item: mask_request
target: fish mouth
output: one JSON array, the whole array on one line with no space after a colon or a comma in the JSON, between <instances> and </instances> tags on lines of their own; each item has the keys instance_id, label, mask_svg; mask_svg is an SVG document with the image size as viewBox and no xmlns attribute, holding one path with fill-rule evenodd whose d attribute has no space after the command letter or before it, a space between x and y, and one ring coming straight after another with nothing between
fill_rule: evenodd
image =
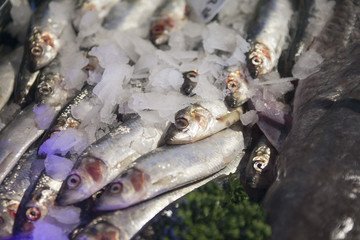
<instances>
[{"instance_id":1,"label":"fish mouth","mask_svg":"<svg viewBox=\"0 0 360 240\"><path fill-rule=\"evenodd\" d=\"M247 67L249 71L250 75L253 79L256 79L258 77L259 73L259 67L258 67L253 64L252 65L251 59L247 58Z\"/></svg>"},{"instance_id":2,"label":"fish mouth","mask_svg":"<svg viewBox=\"0 0 360 240\"><path fill-rule=\"evenodd\" d=\"M226 105L230 108L236 108L241 106L238 101L234 96L232 92L231 94L230 94L225 97L225 101Z\"/></svg>"}]
</instances>

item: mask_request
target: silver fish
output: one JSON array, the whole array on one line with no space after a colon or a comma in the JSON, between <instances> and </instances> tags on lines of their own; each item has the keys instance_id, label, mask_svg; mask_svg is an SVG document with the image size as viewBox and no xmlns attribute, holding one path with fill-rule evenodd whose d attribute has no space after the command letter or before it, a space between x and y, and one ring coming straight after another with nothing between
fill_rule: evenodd
<instances>
[{"instance_id":1,"label":"silver fish","mask_svg":"<svg viewBox=\"0 0 360 240\"><path fill-rule=\"evenodd\" d=\"M24 154L13 169L6 177L0 186L0 238L10 238L12 235L12 231L16 213L21 200L26 190L37 177L38 173L32 168L32 164L37 160L37 152L38 144L33 144Z\"/></svg>"},{"instance_id":2,"label":"silver fish","mask_svg":"<svg viewBox=\"0 0 360 240\"><path fill-rule=\"evenodd\" d=\"M252 77L255 78L259 75L262 75L270 72L276 67L282 50L285 44L289 29L289 25L293 11L289 0L271 0L267 1L263 0L258 2L258 8L252 26L249 27L247 39L251 46L249 51L247 54L247 65Z\"/></svg>"},{"instance_id":3,"label":"silver fish","mask_svg":"<svg viewBox=\"0 0 360 240\"><path fill-rule=\"evenodd\" d=\"M58 22L54 20L49 8L50 1L44 1L40 7L36 9L31 20L28 32L28 39L25 44L25 46L22 63L15 83L15 91L14 96L16 102L24 107L32 100L31 91L35 82L38 72L42 68L52 61L57 56L62 44L60 37L63 30L66 24L66 20L63 22Z\"/></svg>"},{"instance_id":4,"label":"silver fish","mask_svg":"<svg viewBox=\"0 0 360 240\"><path fill-rule=\"evenodd\" d=\"M13 91L14 86L15 76L14 70L10 63L5 61L0 64L0 110L2 109L9 99Z\"/></svg>"},{"instance_id":5,"label":"silver fish","mask_svg":"<svg viewBox=\"0 0 360 240\"><path fill-rule=\"evenodd\" d=\"M245 103L248 99L247 93L249 89L247 81L244 74L242 70L236 69L234 70L230 70L230 71L226 80L226 87L227 93L225 97L225 102L230 108L234 108L239 107Z\"/></svg>"},{"instance_id":6,"label":"silver fish","mask_svg":"<svg viewBox=\"0 0 360 240\"><path fill-rule=\"evenodd\" d=\"M21 111L14 120L9 123L0 133L0 167L2 170L0 173L0 183L12 168L26 150L35 140L41 136L44 130L39 128L35 119L35 113L33 110L36 104L31 104ZM46 94L42 93L39 88L38 101L41 104L49 104L53 109L55 113L60 111L63 106L72 98L74 93L63 88L62 85L62 78L58 73L60 65L55 63L46 68L45 68L40 78L47 81L51 81L53 84L53 89Z\"/></svg>"},{"instance_id":7,"label":"silver fish","mask_svg":"<svg viewBox=\"0 0 360 240\"><path fill-rule=\"evenodd\" d=\"M240 153L238 156L234 155L227 166L218 172L204 179L187 186L183 187L161 195L149 201L144 202L130 208L121 210L117 210L112 212L104 213L94 219L89 223L83 227L76 228L71 235L71 239L84 240L92 240L104 238L113 239L119 239L123 240L132 238L142 227L165 207L179 198L210 181L222 176L235 172L236 169L244 153Z\"/></svg>"},{"instance_id":8,"label":"silver fish","mask_svg":"<svg viewBox=\"0 0 360 240\"><path fill-rule=\"evenodd\" d=\"M154 19L151 24L150 37L149 35L150 40L154 45L159 46L167 43L170 37L170 33L181 27L181 23L186 17L186 0L171 0L165 2L163 6L162 5L156 14L155 13Z\"/></svg>"},{"instance_id":9,"label":"silver fish","mask_svg":"<svg viewBox=\"0 0 360 240\"><path fill-rule=\"evenodd\" d=\"M175 123L172 123L167 131L165 139L167 144L181 144L194 142L207 137L230 126L239 120L243 110L239 108L231 112L228 112L227 108L222 101L215 101L213 102L205 102L191 105L177 112L175 116Z\"/></svg>"},{"instance_id":10,"label":"silver fish","mask_svg":"<svg viewBox=\"0 0 360 240\"><path fill-rule=\"evenodd\" d=\"M127 121L114 129L108 134L87 148L78 159L59 193L59 196L57 200L60 205L66 205L78 202L87 198L110 182L126 168L129 164L142 155L156 148L162 135L162 131L152 127L148 127L144 126L139 116L135 116L134 118Z\"/></svg>"},{"instance_id":11,"label":"silver fish","mask_svg":"<svg viewBox=\"0 0 360 240\"><path fill-rule=\"evenodd\" d=\"M358 1L336 1L332 17L327 23L311 47L324 58L319 71L299 82L295 95L294 102L293 126L287 138L280 149L276 164L277 178L266 194L263 205L272 228L272 239L282 240L287 239L360 239L360 210L359 206L360 190L360 178L358 136L358 130L360 126L360 73L359 69L360 55L360 46L359 42L360 26L359 16L360 8Z\"/></svg>"},{"instance_id":12,"label":"silver fish","mask_svg":"<svg viewBox=\"0 0 360 240\"><path fill-rule=\"evenodd\" d=\"M172 146L165 146L158 148L147 154L137 159L132 166L113 181L96 201L96 210L110 210L126 208L142 201L153 198L161 194L205 178L219 171L227 166L236 156L240 154L243 148L242 133L229 129L227 129L202 140L191 144Z\"/></svg>"}]
</instances>

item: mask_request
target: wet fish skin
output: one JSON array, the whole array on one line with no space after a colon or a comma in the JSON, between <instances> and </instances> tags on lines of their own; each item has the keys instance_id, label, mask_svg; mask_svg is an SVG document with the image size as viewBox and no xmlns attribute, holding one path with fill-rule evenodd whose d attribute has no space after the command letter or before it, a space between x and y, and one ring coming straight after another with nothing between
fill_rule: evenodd
<instances>
[{"instance_id":1,"label":"wet fish skin","mask_svg":"<svg viewBox=\"0 0 360 240\"><path fill-rule=\"evenodd\" d=\"M184 82L182 85L180 90L182 94L186 95L187 96L191 96L189 97L196 95L191 91L196 87L197 83L197 80L196 82L197 75L198 75L196 70L192 71L188 71L183 73Z\"/></svg>"},{"instance_id":2,"label":"wet fish skin","mask_svg":"<svg viewBox=\"0 0 360 240\"><path fill-rule=\"evenodd\" d=\"M251 154L245 172L246 185L251 188L258 189L265 189L269 187L273 182L275 178L273 170L274 170L276 151L266 139L265 137L262 137L256 145Z\"/></svg>"},{"instance_id":3,"label":"wet fish skin","mask_svg":"<svg viewBox=\"0 0 360 240\"><path fill-rule=\"evenodd\" d=\"M36 180L38 173L35 172L39 169L33 169L33 164L37 159L37 152L38 144L34 143L23 155L16 165L6 177L0 186L0 217L1 219L0 238L10 238L12 234L13 225L15 220L15 215L20 204L22 198L27 188Z\"/></svg>"},{"instance_id":4,"label":"wet fish skin","mask_svg":"<svg viewBox=\"0 0 360 240\"><path fill-rule=\"evenodd\" d=\"M263 0L258 2L257 10L252 23L248 30L248 37L247 39L250 44L250 49L247 55L247 66L252 77L254 78L272 71L277 64L289 30L289 24L293 11L289 0L275 0L265 1Z\"/></svg>"},{"instance_id":5,"label":"wet fish skin","mask_svg":"<svg viewBox=\"0 0 360 240\"><path fill-rule=\"evenodd\" d=\"M13 67L12 67L10 62L4 62L0 63L0 110L2 109L9 99L13 91L14 85L15 75Z\"/></svg>"},{"instance_id":6,"label":"wet fish skin","mask_svg":"<svg viewBox=\"0 0 360 240\"><path fill-rule=\"evenodd\" d=\"M114 236L118 236L118 239L129 239L132 237L150 220L165 207L174 201L197 188L216 178L227 175L235 171L243 155L242 151L238 156L234 156L230 164L218 172L204 179L186 186L161 195L151 200L136 205L130 208L103 213L99 216L93 219L87 219L85 226L81 226L74 230L72 234L68 237L71 239L87 239L89 240L98 239L102 237L107 237Z\"/></svg>"},{"instance_id":7,"label":"wet fish skin","mask_svg":"<svg viewBox=\"0 0 360 240\"><path fill-rule=\"evenodd\" d=\"M29 26L28 35L28 39L25 44L23 58L18 75L16 80L14 97L16 102L24 107L33 99L31 92L39 70L53 60L57 55L62 45L60 38L62 31L65 26L61 21L61 23L54 21L53 17L50 12L49 5L50 1L44 1L40 7L35 10Z\"/></svg>"},{"instance_id":8,"label":"wet fish skin","mask_svg":"<svg viewBox=\"0 0 360 240\"><path fill-rule=\"evenodd\" d=\"M226 89L228 92L225 97L225 102L229 108L236 108L241 106L242 105L248 100L248 96L246 94L248 90L248 87L246 79L244 74L242 70L237 69L231 70L230 71L226 80Z\"/></svg>"},{"instance_id":9,"label":"wet fish skin","mask_svg":"<svg viewBox=\"0 0 360 240\"><path fill-rule=\"evenodd\" d=\"M68 205L78 202L87 198L110 182L126 168L126 167L143 154L148 152L157 147L159 141L162 135L162 131L144 126L139 116L135 116L115 128L111 132L88 147L79 157L67 179L64 183L59 193L57 201L60 205ZM143 149L138 149L138 141L147 142L148 146L141 145Z\"/></svg>"},{"instance_id":10,"label":"wet fish skin","mask_svg":"<svg viewBox=\"0 0 360 240\"><path fill-rule=\"evenodd\" d=\"M167 144L183 144L197 141L207 137L221 130L230 126L239 120L243 110L239 108L232 111L233 112L228 112L225 104L221 101L216 101L214 102L205 102L191 105L177 112L175 116L175 123L172 123L167 131L165 138Z\"/></svg>"},{"instance_id":11,"label":"wet fish skin","mask_svg":"<svg viewBox=\"0 0 360 240\"><path fill-rule=\"evenodd\" d=\"M154 15L155 20L151 24L151 28L149 37L151 42L156 46L160 46L167 43L170 37L170 33L174 31L178 26L180 21L185 20L186 1L182 0L172 0L168 1L165 1L165 5L161 6L157 14Z\"/></svg>"},{"instance_id":12,"label":"wet fish skin","mask_svg":"<svg viewBox=\"0 0 360 240\"><path fill-rule=\"evenodd\" d=\"M188 184L205 178L219 171L225 167L243 150L242 133L229 129L227 129L195 143L175 146L167 145L160 147L138 158L131 167L120 175L110 184L96 201L96 210L110 210L126 208L135 204Z\"/></svg>"},{"instance_id":13,"label":"wet fish skin","mask_svg":"<svg viewBox=\"0 0 360 240\"><path fill-rule=\"evenodd\" d=\"M359 112L360 92L360 72L358 67L360 60L359 28L360 24L359 17L360 7L358 1L336 1L333 17L328 22L312 47L325 58L321 66L320 71L299 82L295 95L294 112L294 123L289 135L281 148L277 162L277 179L268 191L264 201L264 207L271 225L273 239L360 239L359 181L360 177L359 165L358 130L360 126ZM355 17L356 21L350 21Z\"/></svg>"}]
</instances>

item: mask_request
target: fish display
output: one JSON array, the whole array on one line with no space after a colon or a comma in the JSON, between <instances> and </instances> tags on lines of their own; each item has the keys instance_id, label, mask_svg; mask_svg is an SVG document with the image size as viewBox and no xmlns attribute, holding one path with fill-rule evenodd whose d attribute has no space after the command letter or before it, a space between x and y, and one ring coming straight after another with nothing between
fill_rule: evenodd
<instances>
[{"instance_id":1,"label":"fish display","mask_svg":"<svg viewBox=\"0 0 360 240\"><path fill-rule=\"evenodd\" d=\"M0 70L0 239L130 239L162 209L185 194L216 178L233 173L238 175L250 200L263 204L272 228L272 239L359 239L359 210L357 202L359 190L356 141L359 109L358 105L360 4L355 0L336 1L316 0L227 1L216 9L217 1L207 1L203 9L188 8L186 0L156 1L134 0L80 1L72 2L60 0L24 1L10 8L0 7L0 37L8 36L7 41L1 41L0 50L4 55ZM190 17L195 14L204 19L211 13L219 13L206 23ZM22 63L11 55L23 50ZM13 21L6 24L8 14ZM30 21L23 19L33 13Z\"/></svg>"},{"instance_id":2,"label":"fish display","mask_svg":"<svg viewBox=\"0 0 360 240\"><path fill-rule=\"evenodd\" d=\"M241 153L242 149L242 133L234 131L230 128L204 139L191 144L186 144L178 146L166 146L160 147L145 155L137 159L131 167L113 181L102 194L96 203L96 209L101 210L105 210L122 209L143 201L154 197L160 194L202 179L219 171L232 161L234 157Z\"/></svg>"},{"instance_id":3,"label":"fish display","mask_svg":"<svg viewBox=\"0 0 360 240\"><path fill-rule=\"evenodd\" d=\"M83 200L89 197L110 182L125 169L136 159L142 155L156 148L162 135L162 131L158 129L144 126L139 116L134 115L124 123L116 127L106 135L93 144L80 155L72 170L61 188L57 201L61 205L69 205Z\"/></svg>"},{"instance_id":4,"label":"fish display","mask_svg":"<svg viewBox=\"0 0 360 240\"><path fill-rule=\"evenodd\" d=\"M336 3L332 17L325 26L317 39L312 45L324 58L319 71L300 82L295 95L294 104L294 120L292 129L281 148L276 163L277 179L269 189L264 201L264 207L269 219L272 229L273 239L358 239L360 235L359 214L360 209L358 204L359 192L359 150L355 143L357 138L360 121L359 114L359 76L360 47L358 39L359 33L359 5L357 1L342 1Z\"/></svg>"}]
</instances>

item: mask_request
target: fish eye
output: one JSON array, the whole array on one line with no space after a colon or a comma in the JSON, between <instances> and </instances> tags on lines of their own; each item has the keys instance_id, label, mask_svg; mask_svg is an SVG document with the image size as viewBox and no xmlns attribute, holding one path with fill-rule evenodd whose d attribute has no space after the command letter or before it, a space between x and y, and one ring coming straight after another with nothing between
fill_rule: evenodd
<instances>
[{"instance_id":1,"label":"fish eye","mask_svg":"<svg viewBox=\"0 0 360 240\"><path fill-rule=\"evenodd\" d=\"M116 182L118 183L115 183L111 184L110 188L110 192L114 194L121 193L121 192L123 188L123 187L122 183Z\"/></svg>"},{"instance_id":2,"label":"fish eye","mask_svg":"<svg viewBox=\"0 0 360 240\"><path fill-rule=\"evenodd\" d=\"M261 173L266 166L267 165L262 162L258 161L256 161L253 166L256 171Z\"/></svg>"},{"instance_id":3,"label":"fish eye","mask_svg":"<svg viewBox=\"0 0 360 240\"><path fill-rule=\"evenodd\" d=\"M151 32L155 35L157 35L162 34L164 30L164 26L162 25L158 25L160 24L156 25L152 28Z\"/></svg>"},{"instance_id":4,"label":"fish eye","mask_svg":"<svg viewBox=\"0 0 360 240\"><path fill-rule=\"evenodd\" d=\"M186 74L186 78L195 78L197 75L197 73L195 72L189 72Z\"/></svg>"},{"instance_id":5,"label":"fish eye","mask_svg":"<svg viewBox=\"0 0 360 240\"><path fill-rule=\"evenodd\" d=\"M253 60L251 60L253 65L257 66L261 64L262 63L262 59L260 57L255 56L255 57L251 59Z\"/></svg>"},{"instance_id":6,"label":"fish eye","mask_svg":"<svg viewBox=\"0 0 360 240\"><path fill-rule=\"evenodd\" d=\"M175 120L175 125L177 129L185 129L189 124L188 120L184 118L179 118Z\"/></svg>"},{"instance_id":7,"label":"fish eye","mask_svg":"<svg viewBox=\"0 0 360 240\"><path fill-rule=\"evenodd\" d=\"M26 213L26 217L28 220L35 221L39 219L41 215L41 214L40 210L36 207L31 207L27 209Z\"/></svg>"},{"instance_id":8,"label":"fish eye","mask_svg":"<svg viewBox=\"0 0 360 240\"><path fill-rule=\"evenodd\" d=\"M232 91L234 91L240 88L239 87L239 86L237 82L235 81L229 81L227 84L227 88Z\"/></svg>"},{"instance_id":9,"label":"fish eye","mask_svg":"<svg viewBox=\"0 0 360 240\"><path fill-rule=\"evenodd\" d=\"M32 49L31 47L31 53L35 56L41 56L43 52L43 48L42 47L37 45L38 46L34 46Z\"/></svg>"},{"instance_id":10,"label":"fish eye","mask_svg":"<svg viewBox=\"0 0 360 240\"><path fill-rule=\"evenodd\" d=\"M73 174L69 176L67 180L67 185L69 189L73 189L77 187L81 183L81 179L80 176L76 174Z\"/></svg>"},{"instance_id":11,"label":"fish eye","mask_svg":"<svg viewBox=\"0 0 360 240\"><path fill-rule=\"evenodd\" d=\"M43 95L49 95L52 91L52 90L51 86L47 83L42 83L44 84L39 85L39 93Z\"/></svg>"}]
</instances>

